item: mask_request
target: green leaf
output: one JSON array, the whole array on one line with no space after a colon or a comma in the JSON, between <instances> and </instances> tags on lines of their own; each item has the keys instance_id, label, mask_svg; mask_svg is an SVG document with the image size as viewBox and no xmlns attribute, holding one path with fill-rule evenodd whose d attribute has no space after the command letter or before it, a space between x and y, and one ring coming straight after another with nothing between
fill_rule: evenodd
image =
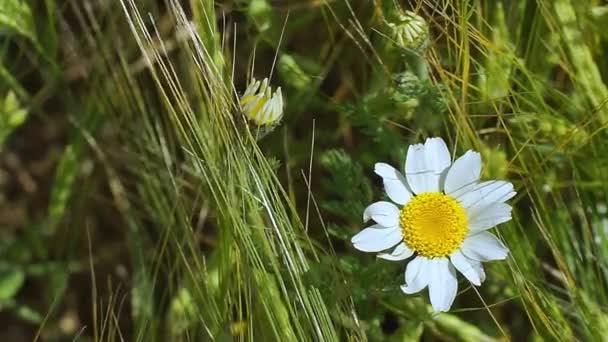
<instances>
[{"instance_id":1,"label":"green leaf","mask_svg":"<svg viewBox=\"0 0 608 342\"><path fill-rule=\"evenodd\" d=\"M28 95L19 82L4 65L0 62L0 81L6 86L10 89L14 90L20 99L28 98Z\"/></svg>"},{"instance_id":2,"label":"green leaf","mask_svg":"<svg viewBox=\"0 0 608 342\"><path fill-rule=\"evenodd\" d=\"M23 270L17 267L13 266L9 266L0 270L0 302L12 299L16 295L23 284L25 280L25 274Z\"/></svg>"},{"instance_id":3,"label":"green leaf","mask_svg":"<svg viewBox=\"0 0 608 342\"><path fill-rule=\"evenodd\" d=\"M2 4L0 7L0 35L4 32L15 33L27 37L33 42L37 44L34 23L30 7L24 1L18 0L2 0Z\"/></svg>"},{"instance_id":4,"label":"green leaf","mask_svg":"<svg viewBox=\"0 0 608 342\"><path fill-rule=\"evenodd\" d=\"M563 37L569 52L576 78L593 107L598 108L598 114L601 121L605 124L608 120L608 110L605 105L605 99L608 98L608 88L604 82L598 64L595 62L592 50L586 43L579 23L580 19L573 3L569 0L560 0L553 2L556 18L562 31Z\"/></svg>"},{"instance_id":5,"label":"green leaf","mask_svg":"<svg viewBox=\"0 0 608 342\"><path fill-rule=\"evenodd\" d=\"M58 48L58 36L56 26L55 14L56 8L55 0L45 0L46 17L45 15L46 22L44 25L38 24L38 40L43 47L46 54L51 60L54 60L56 56Z\"/></svg>"},{"instance_id":6,"label":"green leaf","mask_svg":"<svg viewBox=\"0 0 608 342\"><path fill-rule=\"evenodd\" d=\"M437 315L432 322L428 322L426 323L433 326L441 336L448 336L456 341L471 342L475 341L480 342L492 342L498 340L493 337L486 335L481 329L474 325L463 320L457 316L452 314L442 313L444 314Z\"/></svg>"},{"instance_id":7,"label":"green leaf","mask_svg":"<svg viewBox=\"0 0 608 342\"><path fill-rule=\"evenodd\" d=\"M49 226L52 231L62 218L65 211L78 170L78 163L77 156L72 145L66 146L66 148L57 168L49 203Z\"/></svg>"},{"instance_id":8,"label":"green leaf","mask_svg":"<svg viewBox=\"0 0 608 342\"><path fill-rule=\"evenodd\" d=\"M322 202L321 206L330 213L346 220L351 220L356 217L360 217L365 207L371 202L372 196L372 191L370 183L364 175L362 167L357 161L352 160L351 156L344 150L328 150L321 155L320 161L323 167L327 170L330 177L324 179L322 183L325 189L334 195L334 199Z\"/></svg>"},{"instance_id":9,"label":"green leaf","mask_svg":"<svg viewBox=\"0 0 608 342\"><path fill-rule=\"evenodd\" d=\"M169 320L171 323L171 332L172 336L178 336L187 332L187 331L196 321L196 313L195 302L190 292L187 288L181 288L171 301L169 312Z\"/></svg>"},{"instance_id":10,"label":"green leaf","mask_svg":"<svg viewBox=\"0 0 608 342\"><path fill-rule=\"evenodd\" d=\"M24 123L27 117L27 111L21 107L15 94L11 90L7 95L0 107L0 145L2 145L7 137L12 133L12 131Z\"/></svg>"},{"instance_id":11,"label":"green leaf","mask_svg":"<svg viewBox=\"0 0 608 342\"><path fill-rule=\"evenodd\" d=\"M292 55L286 54L282 54L278 62L278 71L285 83L291 86L299 91L304 91L308 92L313 82L313 80L311 76L305 72L296 59Z\"/></svg>"},{"instance_id":12,"label":"green leaf","mask_svg":"<svg viewBox=\"0 0 608 342\"><path fill-rule=\"evenodd\" d=\"M249 16L253 21L260 32L264 32L271 28L272 24L272 15L273 11L272 8L266 0L254 0L250 3L248 12Z\"/></svg>"},{"instance_id":13,"label":"green leaf","mask_svg":"<svg viewBox=\"0 0 608 342\"><path fill-rule=\"evenodd\" d=\"M407 321L403 321L401 327L390 337L390 342L420 341L424 330L424 325L421 321L415 320L411 320Z\"/></svg>"},{"instance_id":14,"label":"green leaf","mask_svg":"<svg viewBox=\"0 0 608 342\"><path fill-rule=\"evenodd\" d=\"M14 310L16 315L23 320L34 324L40 324L43 320L43 318L41 314L32 308L28 306L23 305L19 305Z\"/></svg>"}]
</instances>

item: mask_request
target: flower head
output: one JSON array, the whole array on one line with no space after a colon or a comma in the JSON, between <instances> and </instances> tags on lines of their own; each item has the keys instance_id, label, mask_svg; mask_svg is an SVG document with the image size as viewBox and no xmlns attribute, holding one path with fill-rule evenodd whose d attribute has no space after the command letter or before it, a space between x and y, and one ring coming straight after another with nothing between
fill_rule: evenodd
<instances>
[{"instance_id":1,"label":"flower head","mask_svg":"<svg viewBox=\"0 0 608 342\"><path fill-rule=\"evenodd\" d=\"M268 126L277 124L283 116L283 100L280 86L273 94L272 89L268 84L268 79L266 78L261 82L253 79L248 86L240 101L241 109L248 119L252 121L259 126Z\"/></svg>"},{"instance_id":2,"label":"flower head","mask_svg":"<svg viewBox=\"0 0 608 342\"><path fill-rule=\"evenodd\" d=\"M364 221L374 220L377 224L364 229L351 239L355 248L367 252L379 252L395 246L391 252L378 254L379 258L396 261L404 260L414 256L407 265L405 273L405 284L400 288L407 294L417 293L428 286L431 303L435 311L448 311L454 301L458 287L456 269L473 284L479 286L486 279L482 262L505 259L509 251L501 241L486 230L511 219L511 207L504 202L516 195L512 183L497 180L480 182L481 166L480 154L470 150L452 163L446 144L441 138L428 138L424 144L409 145L405 165L405 176L390 165L383 163L375 164L375 173L382 177L386 193L393 203L385 201L376 202L366 208L363 215Z\"/></svg>"},{"instance_id":3,"label":"flower head","mask_svg":"<svg viewBox=\"0 0 608 342\"><path fill-rule=\"evenodd\" d=\"M399 47L419 51L424 50L428 43L429 33L429 27L426 21L422 17L411 11L406 11L406 12L398 16L397 22L390 22L386 24L391 28L393 38Z\"/></svg>"}]
</instances>

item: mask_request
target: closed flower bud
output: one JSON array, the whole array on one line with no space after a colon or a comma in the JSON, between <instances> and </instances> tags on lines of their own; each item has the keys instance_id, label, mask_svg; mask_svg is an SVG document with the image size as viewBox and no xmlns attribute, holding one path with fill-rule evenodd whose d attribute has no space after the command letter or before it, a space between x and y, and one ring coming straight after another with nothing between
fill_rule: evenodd
<instances>
[{"instance_id":1,"label":"closed flower bud","mask_svg":"<svg viewBox=\"0 0 608 342\"><path fill-rule=\"evenodd\" d=\"M411 11L406 11L405 13L399 15L396 23L389 22L388 25L392 31L392 37L399 47L412 50L416 52L420 52L425 49L428 44L429 32L429 28L427 22L420 16Z\"/></svg>"},{"instance_id":2,"label":"closed flower bud","mask_svg":"<svg viewBox=\"0 0 608 342\"><path fill-rule=\"evenodd\" d=\"M268 84L268 79L266 78L261 82L253 79L240 99L240 106L247 119L259 126L271 126L277 124L283 116L283 100L280 86L273 94L272 89Z\"/></svg>"}]
</instances>

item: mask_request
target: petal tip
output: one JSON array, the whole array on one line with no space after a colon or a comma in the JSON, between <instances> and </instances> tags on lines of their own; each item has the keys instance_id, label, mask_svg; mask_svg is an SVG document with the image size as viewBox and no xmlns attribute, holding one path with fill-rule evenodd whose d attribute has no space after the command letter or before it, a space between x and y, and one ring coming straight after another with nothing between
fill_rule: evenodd
<instances>
[{"instance_id":1,"label":"petal tip","mask_svg":"<svg viewBox=\"0 0 608 342\"><path fill-rule=\"evenodd\" d=\"M429 143L430 142L439 142L445 144L445 141L440 137L430 137L425 140L425 144Z\"/></svg>"},{"instance_id":2,"label":"petal tip","mask_svg":"<svg viewBox=\"0 0 608 342\"><path fill-rule=\"evenodd\" d=\"M502 258L498 260L503 260L507 259L508 255L509 255L510 251L507 247L505 247Z\"/></svg>"},{"instance_id":3,"label":"petal tip","mask_svg":"<svg viewBox=\"0 0 608 342\"><path fill-rule=\"evenodd\" d=\"M353 243L353 247L359 251L364 252L371 252L365 248L361 247L361 245L357 242L358 243Z\"/></svg>"},{"instance_id":4,"label":"petal tip","mask_svg":"<svg viewBox=\"0 0 608 342\"><path fill-rule=\"evenodd\" d=\"M422 144L412 144L408 146L408 151L411 150L415 151L419 151L424 149L424 145Z\"/></svg>"},{"instance_id":5,"label":"petal tip","mask_svg":"<svg viewBox=\"0 0 608 342\"><path fill-rule=\"evenodd\" d=\"M374 164L374 173L378 175L378 176L385 177L387 174L387 167L391 167L387 164L382 162L379 162Z\"/></svg>"},{"instance_id":6,"label":"petal tip","mask_svg":"<svg viewBox=\"0 0 608 342\"><path fill-rule=\"evenodd\" d=\"M376 162L374 165L374 172L378 173L377 172L380 167L381 168L383 163L379 162Z\"/></svg>"},{"instance_id":7,"label":"petal tip","mask_svg":"<svg viewBox=\"0 0 608 342\"><path fill-rule=\"evenodd\" d=\"M386 257L389 255L391 255L387 253L380 253L376 255L376 258L379 259L388 260L392 260Z\"/></svg>"}]
</instances>

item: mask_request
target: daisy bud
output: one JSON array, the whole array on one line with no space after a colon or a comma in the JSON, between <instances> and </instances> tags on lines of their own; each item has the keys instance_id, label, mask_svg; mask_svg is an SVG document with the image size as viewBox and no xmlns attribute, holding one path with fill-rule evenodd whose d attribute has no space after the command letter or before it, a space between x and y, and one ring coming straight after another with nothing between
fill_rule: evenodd
<instances>
[{"instance_id":1,"label":"daisy bud","mask_svg":"<svg viewBox=\"0 0 608 342\"><path fill-rule=\"evenodd\" d=\"M412 50L416 52L420 52L425 49L428 44L429 36L429 27L426 21L420 16L411 11L406 11L405 13L399 14L396 23L387 23L392 31L392 37L400 48Z\"/></svg>"},{"instance_id":2,"label":"daisy bud","mask_svg":"<svg viewBox=\"0 0 608 342\"><path fill-rule=\"evenodd\" d=\"M268 80L266 77L262 82L252 79L245 92L240 99L240 106L247 119L259 126L272 126L278 123L282 117L283 113L283 100L280 86L273 94L272 89L268 84Z\"/></svg>"}]
</instances>

